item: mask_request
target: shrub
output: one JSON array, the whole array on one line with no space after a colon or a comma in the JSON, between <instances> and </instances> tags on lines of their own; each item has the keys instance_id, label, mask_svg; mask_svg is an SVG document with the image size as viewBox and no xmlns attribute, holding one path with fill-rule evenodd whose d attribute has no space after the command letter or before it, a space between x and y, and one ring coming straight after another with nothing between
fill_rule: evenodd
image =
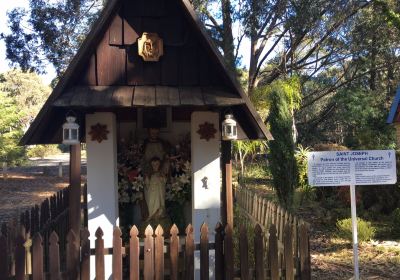
<instances>
[{"instance_id":1,"label":"shrub","mask_svg":"<svg viewBox=\"0 0 400 280\"><path fill-rule=\"evenodd\" d=\"M400 236L400 208L396 208L392 213L391 215L392 225L392 233L397 236Z\"/></svg>"},{"instance_id":2,"label":"shrub","mask_svg":"<svg viewBox=\"0 0 400 280\"><path fill-rule=\"evenodd\" d=\"M357 218L357 220L358 238L359 242L363 242L368 241L374 238L376 231L376 230L372 225L371 223L360 218ZM337 230L338 232L338 236L350 241L352 240L352 222L351 218L345 218L347 219L338 220L336 223Z\"/></svg>"},{"instance_id":3,"label":"shrub","mask_svg":"<svg viewBox=\"0 0 400 280\"><path fill-rule=\"evenodd\" d=\"M57 154L61 152L57 145L36 145L29 148L27 153L28 157L38 157L43 158L47 156Z\"/></svg>"}]
</instances>

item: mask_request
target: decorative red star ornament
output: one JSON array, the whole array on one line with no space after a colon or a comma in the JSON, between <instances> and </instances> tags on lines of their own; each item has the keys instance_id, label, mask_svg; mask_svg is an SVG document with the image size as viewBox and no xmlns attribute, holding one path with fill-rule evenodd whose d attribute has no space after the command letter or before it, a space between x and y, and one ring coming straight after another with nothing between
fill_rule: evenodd
<instances>
[{"instance_id":1,"label":"decorative red star ornament","mask_svg":"<svg viewBox=\"0 0 400 280\"><path fill-rule=\"evenodd\" d=\"M100 144L103 140L107 140L108 138L107 136L109 132L107 129L107 125L103 125L99 123L95 124L97 125L92 125L89 134L91 135L91 139L92 141L96 141Z\"/></svg>"},{"instance_id":2,"label":"decorative red star ornament","mask_svg":"<svg viewBox=\"0 0 400 280\"><path fill-rule=\"evenodd\" d=\"M211 139L215 138L215 135L217 131L215 128L213 123L205 122L204 124L200 124L198 129L197 132L200 136L200 139L204 139L207 141L209 141Z\"/></svg>"}]
</instances>

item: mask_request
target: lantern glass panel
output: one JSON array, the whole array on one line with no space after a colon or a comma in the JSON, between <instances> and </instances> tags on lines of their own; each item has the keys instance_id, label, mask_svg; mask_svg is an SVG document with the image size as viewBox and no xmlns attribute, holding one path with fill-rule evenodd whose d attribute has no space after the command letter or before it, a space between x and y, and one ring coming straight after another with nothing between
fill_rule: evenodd
<instances>
[{"instance_id":1,"label":"lantern glass panel","mask_svg":"<svg viewBox=\"0 0 400 280\"><path fill-rule=\"evenodd\" d=\"M69 129L64 129L64 139L66 140L70 139L70 136Z\"/></svg>"},{"instance_id":2,"label":"lantern glass panel","mask_svg":"<svg viewBox=\"0 0 400 280\"><path fill-rule=\"evenodd\" d=\"M71 140L77 140L78 138L78 130L76 129L71 129Z\"/></svg>"},{"instance_id":3,"label":"lantern glass panel","mask_svg":"<svg viewBox=\"0 0 400 280\"><path fill-rule=\"evenodd\" d=\"M236 137L237 135L237 127L235 126L233 126L233 136Z\"/></svg>"}]
</instances>

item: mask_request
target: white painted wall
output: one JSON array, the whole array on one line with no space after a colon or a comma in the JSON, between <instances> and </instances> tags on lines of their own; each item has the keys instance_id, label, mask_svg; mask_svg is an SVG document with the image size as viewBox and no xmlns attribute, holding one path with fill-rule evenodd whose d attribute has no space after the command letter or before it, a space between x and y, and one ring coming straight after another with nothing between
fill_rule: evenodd
<instances>
[{"instance_id":1,"label":"white painted wall","mask_svg":"<svg viewBox=\"0 0 400 280\"><path fill-rule=\"evenodd\" d=\"M95 233L98 227L102 228L104 234L103 238L105 248L112 248L113 228L119 225L118 218L117 168L117 131L116 118L113 113L101 112L102 113L86 114L86 132L87 154L87 181L88 203L88 226L90 234L90 238L91 248L95 248ZM89 134L92 125L98 124L107 125L107 129L109 130L108 139L104 140L100 143L91 140L91 135ZM105 279L112 279L112 256L110 255L105 257ZM91 256L91 279L95 279L95 257Z\"/></svg>"},{"instance_id":2,"label":"white painted wall","mask_svg":"<svg viewBox=\"0 0 400 280\"><path fill-rule=\"evenodd\" d=\"M220 153L221 133L219 129L219 114L212 112L193 112L191 118L191 142L192 164L192 199L193 203L192 218L192 222L194 229L195 242L199 244L200 238L200 228L203 223L207 223L209 227L209 238L210 242L214 242L215 238L214 230L215 226L221 219L220 213L221 205L221 186ZM204 139L200 139L200 135L197 133L200 124L204 124L205 122L212 123L217 131L215 134L215 138L208 141ZM200 279L200 252L195 252L195 279ZM214 251L210 251L210 280L215 278L215 271L214 267L215 257ZM207 188L204 187L203 180L207 176Z\"/></svg>"}]
</instances>

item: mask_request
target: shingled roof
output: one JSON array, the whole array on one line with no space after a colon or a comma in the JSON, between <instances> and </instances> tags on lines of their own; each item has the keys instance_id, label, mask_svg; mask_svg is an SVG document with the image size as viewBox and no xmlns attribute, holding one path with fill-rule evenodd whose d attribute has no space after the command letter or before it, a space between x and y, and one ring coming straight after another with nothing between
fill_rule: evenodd
<instances>
[{"instance_id":1,"label":"shingled roof","mask_svg":"<svg viewBox=\"0 0 400 280\"><path fill-rule=\"evenodd\" d=\"M188 25L184 24L183 28L190 29L190 34L184 36L195 37L194 42L198 42L201 48L192 48L205 55L195 60L200 64L205 60L210 62L197 72L211 72L207 74L216 81L211 85L193 82L192 84L181 84L177 81L173 82L156 81L152 83L142 83L136 80L132 83L126 82L102 83L97 76L97 71L93 84L82 82L83 76L87 76L91 64L98 63L92 68L97 70L101 67L99 54L96 55L96 49L107 39L106 47L126 51L136 44L132 42L117 44L108 40L107 34L112 26L121 27L122 33L121 38L127 40L126 28L122 27L127 22L126 15L139 11L146 11L151 13L152 9L144 9L145 5L157 7L166 0L129 1L117 0L109 0L106 6L90 32L38 115L20 142L22 145L55 143L55 136L65 119L65 112L72 108L78 108L85 110L100 108L112 108L150 106L170 106L177 107L181 106L204 107L229 107L250 139L264 139L273 140L272 136L256 111L234 75L228 70L220 53L214 44L196 15L188 0L168 0L168 5L161 6L165 8L164 14L149 14L146 19L157 20L166 20L166 26L169 20L177 17L176 13L180 13ZM168 48L162 65L172 66L178 61L168 57ZM145 21L136 15L129 21L140 20L143 30ZM129 65L129 55L127 55L127 61L123 61L125 71ZM175 4L178 12L169 11ZM172 54L175 46L172 42L170 49ZM132 4L142 8L132 8ZM140 95L144 97L144 101L140 99ZM125 58L125 51L121 57ZM119 63L115 60L114 65ZM194 55L189 51L189 55ZM165 63L169 59L169 64Z\"/></svg>"}]
</instances>

